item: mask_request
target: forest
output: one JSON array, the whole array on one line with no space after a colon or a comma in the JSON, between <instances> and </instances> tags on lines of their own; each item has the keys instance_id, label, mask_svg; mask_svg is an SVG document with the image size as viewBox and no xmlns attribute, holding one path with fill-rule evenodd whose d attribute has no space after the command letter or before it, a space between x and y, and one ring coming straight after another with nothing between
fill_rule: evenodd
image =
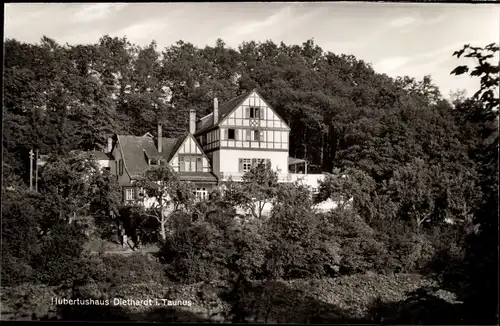
<instances>
[{"instance_id":1,"label":"forest","mask_svg":"<svg viewBox=\"0 0 500 326\"><path fill-rule=\"evenodd\" d=\"M244 42L235 50L219 40L203 49L181 40L161 51L153 40L148 46L137 46L124 38L105 36L95 44L63 45L45 36L35 45L7 39L4 44L2 172L2 319L55 320L120 320L303 323L480 324L498 324L498 151L499 65L491 62L500 49L496 43L480 47L465 45L450 55L458 63L451 75L467 74L480 80L480 88L471 97L457 91L450 100L444 98L430 76L418 80L408 75L395 78L375 72L371 65L351 55L328 53L310 39L300 45ZM200 117L211 112L214 96L222 103L255 87L290 126L290 156L309 160L312 173L328 172L317 199L353 198L352 208L315 212L312 201L300 184L278 185L272 172L256 169L235 192L213 193L210 198L171 218L166 235L158 235L158 222L136 207L123 207L119 188L112 176L97 169L95 161L84 159L85 151L104 149L109 134L155 134L157 122L162 122L165 137L177 137L186 131L190 108ZM193 301L193 306L136 310L117 306L51 305L52 297L71 299L128 299L167 298ZM95 241L116 242L119 229L125 229L132 238L140 232L144 245L157 245L158 253L111 254L87 245ZM256 217L242 223L235 219L234 206L245 202L248 191L275 203L270 218ZM29 153L32 149L51 157L41 170L37 192L29 188ZM338 171L350 177L338 178Z\"/></svg>"}]
</instances>

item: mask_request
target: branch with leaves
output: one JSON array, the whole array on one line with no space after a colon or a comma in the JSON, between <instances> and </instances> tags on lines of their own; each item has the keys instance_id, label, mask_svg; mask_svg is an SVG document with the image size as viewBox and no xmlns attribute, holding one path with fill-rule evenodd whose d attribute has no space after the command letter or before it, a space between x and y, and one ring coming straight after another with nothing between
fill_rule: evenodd
<instances>
[{"instance_id":1,"label":"branch with leaves","mask_svg":"<svg viewBox=\"0 0 500 326\"><path fill-rule=\"evenodd\" d=\"M142 178L136 182L136 186L143 190L145 204L148 205L145 215L153 217L160 223L160 232L164 242L167 235L167 223L172 215L177 212L184 210L188 210L193 206L195 199L194 192L195 188L193 183L180 181L178 176L167 163L163 163L158 166L154 166L147 170Z\"/></svg>"}]
</instances>

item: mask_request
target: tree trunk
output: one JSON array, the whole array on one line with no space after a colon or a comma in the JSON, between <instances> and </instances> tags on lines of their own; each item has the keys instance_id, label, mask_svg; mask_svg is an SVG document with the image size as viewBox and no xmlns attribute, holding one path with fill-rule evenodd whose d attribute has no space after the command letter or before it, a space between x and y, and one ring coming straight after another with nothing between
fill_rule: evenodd
<instances>
[{"instance_id":1,"label":"tree trunk","mask_svg":"<svg viewBox=\"0 0 500 326\"><path fill-rule=\"evenodd\" d=\"M164 241L166 240L166 232L165 228L166 222L163 217L162 220L160 224L160 231L163 242Z\"/></svg>"},{"instance_id":2,"label":"tree trunk","mask_svg":"<svg viewBox=\"0 0 500 326\"><path fill-rule=\"evenodd\" d=\"M122 244L122 248L126 248L127 242L128 241L127 236L126 234L122 234L121 238Z\"/></svg>"},{"instance_id":3,"label":"tree trunk","mask_svg":"<svg viewBox=\"0 0 500 326\"><path fill-rule=\"evenodd\" d=\"M321 132L321 141L320 158L320 163L321 171L319 172L323 172L324 166L324 140L325 136L322 130Z\"/></svg>"}]
</instances>

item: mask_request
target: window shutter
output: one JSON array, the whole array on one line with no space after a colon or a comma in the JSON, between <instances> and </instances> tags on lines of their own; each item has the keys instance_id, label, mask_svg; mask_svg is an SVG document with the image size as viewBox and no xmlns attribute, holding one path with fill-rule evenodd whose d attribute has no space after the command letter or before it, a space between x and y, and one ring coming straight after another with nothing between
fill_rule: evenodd
<instances>
[{"instance_id":1,"label":"window shutter","mask_svg":"<svg viewBox=\"0 0 500 326\"><path fill-rule=\"evenodd\" d=\"M237 140L238 140L238 135L239 131L240 130L236 129L234 131L234 139Z\"/></svg>"},{"instance_id":2,"label":"window shutter","mask_svg":"<svg viewBox=\"0 0 500 326\"><path fill-rule=\"evenodd\" d=\"M224 129L224 138L222 139L227 140L228 138L228 129Z\"/></svg>"},{"instance_id":3,"label":"window shutter","mask_svg":"<svg viewBox=\"0 0 500 326\"><path fill-rule=\"evenodd\" d=\"M245 110L245 116L247 119L250 118L250 107L246 107Z\"/></svg>"},{"instance_id":4,"label":"window shutter","mask_svg":"<svg viewBox=\"0 0 500 326\"><path fill-rule=\"evenodd\" d=\"M247 141L251 141L251 130L247 130L246 133L246 139Z\"/></svg>"},{"instance_id":5,"label":"window shutter","mask_svg":"<svg viewBox=\"0 0 500 326\"><path fill-rule=\"evenodd\" d=\"M202 172L203 170L202 159L203 158L199 157L197 159L197 170L198 172Z\"/></svg>"},{"instance_id":6,"label":"window shutter","mask_svg":"<svg viewBox=\"0 0 500 326\"><path fill-rule=\"evenodd\" d=\"M257 159L253 158L251 162L252 162L252 167L254 167L257 163Z\"/></svg>"},{"instance_id":7,"label":"window shutter","mask_svg":"<svg viewBox=\"0 0 500 326\"><path fill-rule=\"evenodd\" d=\"M239 171L240 173L243 172L243 159L241 158L239 158Z\"/></svg>"},{"instance_id":8,"label":"window shutter","mask_svg":"<svg viewBox=\"0 0 500 326\"><path fill-rule=\"evenodd\" d=\"M259 141L260 139L260 141L264 141L264 131L260 131Z\"/></svg>"},{"instance_id":9,"label":"window shutter","mask_svg":"<svg viewBox=\"0 0 500 326\"><path fill-rule=\"evenodd\" d=\"M255 117L256 119L260 119L260 110L257 106L257 108L255 108Z\"/></svg>"}]
</instances>

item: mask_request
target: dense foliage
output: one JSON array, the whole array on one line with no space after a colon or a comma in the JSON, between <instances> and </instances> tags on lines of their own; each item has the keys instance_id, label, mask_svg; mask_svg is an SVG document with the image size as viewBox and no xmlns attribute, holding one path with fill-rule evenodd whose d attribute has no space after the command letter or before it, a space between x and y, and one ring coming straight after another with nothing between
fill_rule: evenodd
<instances>
[{"instance_id":1,"label":"dense foliage","mask_svg":"<svg viewBox=\"0 0 500 326\"><path fill-rule=\"evenodd\" d=\"M494 43L483 48L466 46L454 54L477 60L470 74L481 79L481 88L470 98L457 96L453 102L445 101L429 76L419 80L406 76L394 79L374 71L370 65L352 56L325 52L310 39L301 45L245 42L236 49L227 48L222 40L202 49L181 41L158 52L155 42L143 48L132 44L125 38L103 37L94 45L61 45L45 36L39 44L28 44L10 39L5 41L2 215L2 285L30 282L51 285L90 281L109 283L94 272L105 268L107 278L129 282L128 278L113 272L126 265L154 280L163 281L159 268L173 281L186 283L228 279L233 285L229 291L236 299L251 282L318 278L365 273L419 273L433 276L462 300L467 323L493 323L498 314L497 282L498 260L498 95L499 67L489 62L499 51ZM290 156L308 159L311 171L329 172L319 191L318 200L333 199L341 204L329 213L318 213L307 189L297 184L279 185L276 173L261 165L246 175L243 183L228 183L224 191L212 194L208 201L194 205L190 185L181 184L167 167L160 166L148 172L141 184L146 196L161 198L168 193L175 207L190 208L177 215L165 215L162 206L149 211L120 206L121 194L113 177L97 169L95 160L80 151L105 147L108 133L142 134L155 130L156 123L162 121L166 137L177 137L186 131L189 109L195 109L198 117L210 113L213 96L223 102L255 87L291 127ZM83 249L83 242L89 238L95 225L101 234L121 232L146 241L163 240L159 256L163 266L140 262L141 257L122 261L90 259ZM27 191L29 165L28 152L36 148L43 154L54 154L40 172L39 192ZM248 208L250 216L237 216L235 206ZM262 214L265 203L275 204L268 218ZM469 73L468 66L460 64L452 74Z\"/></svg>"}]
</instances>

